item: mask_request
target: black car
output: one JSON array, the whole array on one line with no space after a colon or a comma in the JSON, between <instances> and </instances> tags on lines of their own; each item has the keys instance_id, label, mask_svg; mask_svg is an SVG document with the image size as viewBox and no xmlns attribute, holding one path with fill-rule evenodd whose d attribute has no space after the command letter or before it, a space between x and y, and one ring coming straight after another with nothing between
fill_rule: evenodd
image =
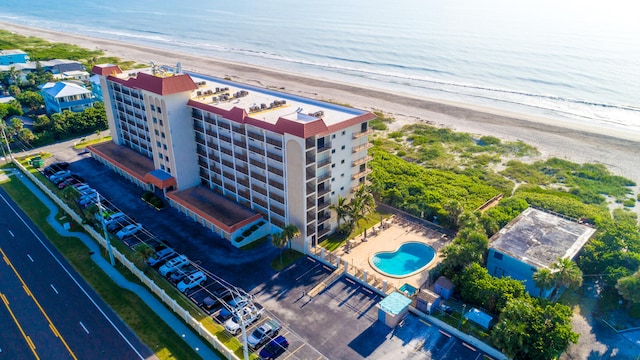
<instances>
[{"instance_id":1,"label":"black car","mask_svg":"<svg viewBox=\"0 0 640 360\"><path fill-rule=\"evenodd\" d=\"M202 307L207 310L211 311L222 305L223 301L225 303L231 300L234 296L230 289L226 288L222 288L217 290L212 293L212 295L207 297L203 300Z\"/></svg>"},{"instance_id":2,"label":"black car","mask_svg":"<svg viewBox=\"0 0 640 360\"><path fill-rule=\"evenodd\" d=\"M69 163L67 162L56 162L44 168L43 171L44 175L47 176L54 174L60 171L65 170L69 167Z\"/></svg>"},{"instance_id":3,"label":"black car","mask_svg":"<svg viewBox=\"0 0 640 360\"><path fill-rule=\"evenodd\" d=\"M130 224L130 223L129 219L125 218L122 219L117 221L111 222L107 227L108 231L114 234L124 227Z\"/></svg>"}]
</instances>

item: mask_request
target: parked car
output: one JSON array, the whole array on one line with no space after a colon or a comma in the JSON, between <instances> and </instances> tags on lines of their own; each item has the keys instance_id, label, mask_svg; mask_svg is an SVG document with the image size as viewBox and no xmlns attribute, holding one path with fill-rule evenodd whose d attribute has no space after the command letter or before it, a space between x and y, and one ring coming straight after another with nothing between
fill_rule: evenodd
<instances>
[{"instance_id":1,"label":"parked car","mask_svg":"<svg viewBox=\"0 0 640 360\"><path fill-rule=\"evenodd\" d=\"M72 176L72 174L70 171L64 170L66 171L61 171L56 173L49 178L50 181L56 185L62 181Z\"/></svg>"},{"instance_id":2,"label":"parked car","mask_svg":"<svg viewBox=\"0 0 640 360\"><path fill-rule=\"evenodd\" d=\"M225 320L224 326L227 331L232 334L236 335L241 332L241 327L244 323L245 328L249 326L261 318L264 312L264 308L255 304L256 305L248 305L239 310L236 314L226 321Z\"/></svg>"},{"instance_id":3,"label":"parked car","mask_svg":"<svg viewBox=\"0 0 640 360\"><path fill-rule=\"evenodd\" d=\"M289 346L288 342L284 336L279 336L272 340L260 351L259 355L261 359L265 360L269 360L274 359L286 351Z\"/></svg>"},{"instance_id":4,"label":"parked car","mask_svg":"<svg viewBox=\"0 0 640 360\"><path fill-rule=\"evenodd\" d=\"M68 186L76 184L83 183L84 180L80 177L76 175L72 175L72 176L64 180L57 185L58 189L63 189Z\"/></svg>"},{"instance_id":5,"label":"parked car","mask_svg":"<svg viewBox=\"0 0 640 360\"><path fill-rule=\"evenodd\" d=\"M160 275L165 276L170 275L170 273L176 270L176 269L189 263L189 261L186 255L180 255L167 261L160 267L158 271Z\"/></svg>"},{"instance_id":6,"label":"parked car","mask_svg":"<svg viewBox=\"0 0 640 360\"><path fill-rule=\"evenodd\" d=\"M65 170L69 167L69 163L67 162L56 162L48 166L43 169L43 172L45 176L49 176L56 173L57 172Z\"/></svg>"},{"instance_id":7,"label":"parked car","mask_svg":"<svg viewBox=\"0 0 640 360\"><path fill-rule=\"evenodd\" d=\"M257 349L273 337L277 336L281 328L281 324L275 320L269 320L264 323L256 328L249 336L247 339L247 343L251 349Z\"/></svg>"},{"instance_id":8,"label":"parked car","mask_svg":"<svg viewBox=\"0 0 640 360\"><path fill-rule=\"evenodd\" d=\"M110 224L121 219L127 218L125 214L119 211L104 210L104 211L96 213L95 216L96 220L100 222L104 222L104 224L108 226Z\"/></svg>"},{"instance_id":9,"label":"parked car","mask_svg":"<svg viewBox=\"0 0 640 360\"><path fill-rule=\"evenodd\" d=\"M130 224L131 222L126 218L122 218L124 219L117 220L107 225L107 230L112 233L114 234L121 230L124 227Z\"/></svg>"},{"instance_id":10,"label":"parked car","mask_svg":"<svg viewBox=\"0 0 640 360\"><path fill-rule=\"evenodd\" d=\"M178 290L184 293L196 287L205 282L207 278L205 274L201 271L198 271L186 277L180 282L177 285Z\"/></svg>"},{"instance_id":11,"label":"parked car","mask_svg":"<svg viewBox=\"0 0 640 360\"><path fill-rule=\"evenodd\" d=\"M208 296L203 299L201 306L205 309L210 311L220 306L224 303L225 304L234 298L234 294L229 288L223 288L213 292L211 296Z\"/></svg>"},{"instance_id":12,"label":"parked car","mask_svg":"<svg viewBox=\"0 0 640 360\"><path fill-rule=\"evenodd\" d=\"M136 233L142 229L142 225L137 223L133 223L126 226L116 233L116 237L121 240L126 237L132 235Z\"/></svg>"},{"instance_id":13,"label":"parked car","mask_svg":"<svg viewBox=\"0 0 640 360\"><path fill-rule=\"evenodd\" d=\"M249 301L245 296L239 295L240 296L235 296L233 299L228 302L227 301L227 306L224 307L220 312L220 317L225 318L231 316L233 311L242 307L246 306Z\"/></svg>"},{"instance_id":14,"label":"parked car","mask_svg":"<svg viewBox=\"0 0 640 360\"><path fill-rule=\"evenodd\" d=\"M91 192L81 196L78 200L78 204L82 207L85 208L94 203L97 201L98 193L96 192Z\"/></svg>"},{"instance_id":15,"label":"parked car","mask_svg":"<svg viewBox=\"0 0 640 360\"><path fill-rule=\"evenodd\" d=\"M181 281L187 276L192 274L198 271L196 267L191 264L188 264L171 273L169 277L169 279L172 283L176 284Z\"/></svg>"},{"instance_id":16,"label":"parked car","mask_svg":"<svg viewBox=\"0 0 640 360\"><path fill-rule=\"evenodd\" d=\"M154 266L159 265L159 263L166 260L170 257L174 255L177 255L173 249L169 248L165 248L158 251L148 259L148 261L149 265L153 267Z\"/></svg>"}]
</instances>

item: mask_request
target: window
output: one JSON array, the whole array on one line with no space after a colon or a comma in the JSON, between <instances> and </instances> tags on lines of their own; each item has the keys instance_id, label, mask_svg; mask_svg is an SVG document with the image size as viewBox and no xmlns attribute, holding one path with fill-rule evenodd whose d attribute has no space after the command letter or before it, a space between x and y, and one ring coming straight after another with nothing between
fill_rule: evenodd
<instances>
[{"instance_id":1,"label":"window","mask_svg":"<svg viewBox=\"0 0 640 360\"><path fill-rule=\"evenodd\" d=\"M335 168L335 164L333 164L332 163L331 168Z\"/></svg>"},{"instance_id":2,"label":"window","mask_svg":"<svg viewBox=\"0 0 640 360\"><path fill-rule=\"evenodd\" d=\"M160 127L161 126L163 126L163 120L159 120Z\"/></svg>"},{"instance_id":3,"label":"window","mask_svg":"<svg viewBox=\"0 0 640 360\"><path fill-rule=\"evenodd\" d=\"M342 132L343 137L346 133L346 131L342 131Z\"/></svg>"},{"instance_id":4,"label":"window","mask_svg":"<svg viewBox=\"0 0 640 360\"><path fill-rule=\"evenodd\" d=\"M158 113L162 113L162 111L161 107L158 107L157 110Z\"/></svg>"},{"instance_id":5,"label":"window","mask_svg":"<svg viewBox=\"0 0 640 360\"><path fill-rule=\"evenodd\" d=\"M163 154L162 153L158 153L160 154L158 155L160 159L163 159Z\"/></svg>"},{"instance_id":6,"label":"window","mask_svg":"<svg viewBox=\"0 0 640 360\"><path fill-rule=\"evenodd\" d=\"M344 177L344 173L343 174L342 172L341 177Z\"/></svg>"},{"instance_id":7,"label":"window","mask_svg":"<svg viewBox=\"0 0 640 360\"><path fill-rule=\"evenodd\" d=\"M344 158L342 161L341 159L341 164L344 164L345 162Z\"/></svg>"},{"instance_id":8,"label":"window","mask_svg":"<svg viewBox=\"0 0 640 360\"><path fill-rule=\"evenodd\" d=\"M331 195L335 195L335 191L333 191L332 190Z\"/></svg>"},{"instance_id":9,"label":"window","mask_svg":"<svg viewBox=\"0 0 640 360\"><path fill-rule=\"evenodd\" d=\"M153 123L157 123L158 121L159 120L155 117L153 117Z\"/></svg>"},{"instance_id":10,"label":"window","mask_svg":"<svg viewBox=\"0 0 640 360\"><path fill-rule=\"evenodd\" d=\"M494 252L494 258L500 261L502 261L503 257L503 254L502 253Z\"/></svg>"},{"instance_id":11,"label":"window","mask_svg":"<svg viewBox=\"0 0 640 360\"><path fill-rule=\"evenodd\" d=\"M160 141L157 141L156 143L157 147L161 147L161 145Z\"/></svg>"},{"instance_id":12,"label":"window","mask_svg":"<svg viewBox=\"0 0 640 360\"><path fill-rule=\"evenodd\" d=\"M170 174L171 174L171 170L168 166L166 169L166 171Z\"/></svg>"},{"instance_id":13,"label":"window","mask_svg":"<svg viewBox=\"0 0 640 360\"><path fill-rule=\"evenodd\" d=\"M165 138L165 134L163 131L161 134L162 139L163 138Z\"/></svg>"},{"instance_id":14,"label":"window","mask_svg":"<svg viewBox=\"0 0 640 360\"><path fill-rule=\"evenodd\" d=\"M345 147L347 146L343 145L341 146L341 150L345 150Z\"/></svg>"},{"instance_id":15,"label":"window","mask_svg":"<svg viewBox=\"0 0 640 360\"><path fill-rule=\"evenodd\" d=\"M335 139L336 137L336 136L334 133L332 136L332 139Z\"/></svg>"},{"instance_id":16,"label":"window","mask_svg":"<svg viewBox=\"0 0 640 360\"><path fill-rule=\"evenodd\" d=\"M335 180L335 178L332 178L331 181L334 182Z\"/></svg>"},{"instance_id":17,"label":"window","mask_svg":"<svg viewBox=\"0 0 640 360\"><path fill-rule=\"evenodd\" d=\"M335 149L332 149L331 152L333 155L335 153Z\"/></svg>"},{"instance_id":18,"label":"window","mask_svg":"<svg viewBox=\"0 0 640 360\"><path fill-rule=\"evenodd\" d=\"M156 128L156 130L154 130L155 135L158 136L159 136L159 132Z\"/></svg>"},{"instance_id":19,"label":"window","mask_svg":"<svg viewBox=\"0 0 640 360\"><path fill-rule=\"evenodd\" d=\"M151 104L150 107L152 111L155 111L155 105L153 104ZM155 123L157 119L154 117L154 121Z\"/></svg>"},{"instance_id":20,"label":"window","mask_svg":"<svg viewBox=\"0 0 640 360\"><path fill-rule=\"evenodd\" d=\"M344 187L341 187L340 190L343 191L344 189Z\"/></svg>"},{"instance_id":21,"label":"window","mask_svg":"<svg viewBox=\"0 0 640 360\"><path fill-rule=\"evenodd\" d=\"M168 148L166 144L163 144L164 151L165 150L169 149Z\"/></svg>"},{"instance_id":22,"label":"window","mask_svg":"<svg viewBox=\"0 0 640 360\"><path fill-rule=\"evenodd\" d=\"M165 166L162 164L160 164L160 166L161 170L165 170Z\"/></svg>"}]
</instances>

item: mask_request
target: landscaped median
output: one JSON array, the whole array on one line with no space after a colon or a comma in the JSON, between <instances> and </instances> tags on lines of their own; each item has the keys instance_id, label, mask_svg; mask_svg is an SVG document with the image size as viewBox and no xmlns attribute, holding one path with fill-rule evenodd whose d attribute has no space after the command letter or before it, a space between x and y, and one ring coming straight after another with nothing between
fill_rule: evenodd
<instances>
[{"instance_id":1,"label":"landscaped median","mask_svg":"<svg viewBox=\"0 0 640 360\"><path fill-rule=\"evenodd\" d=\"M115 267L131 281L144 284L149 290L184 322L193 328L197 334L223 357L229 359L239 359L242 355L242 347L240 341L236 338L227 334L223 327L217 324L198 307L179 292L164 278L152 271L147 272L136 267L136 257L135 252L117 241L113 241L114 255L119 262ZM73 219L74 231L80 230L88 234L104 248L107 246L105 239L88 224L77 225L84 222L82 218L58 197L58 190L46 185L46 181L38 181L44 178L28 165L28 159L22 159L20 164L15 164L23 172L46 194ZM151 337L143 336L145 332L154 332L158 324L151 325L145 322L145 326L139 328L133 325L142 321L138 318L143 311L132 311L122 304L119 310L107 299L115 294L120 295L124 290L120 289L112 282L108 287L116 288L108 290L106 296L100 289L106 286L102 282L109 282L108 276L101 272L102 276L97 282L89 282L98 292L129 324L146 344L164 344L166 340L158 341L159 334ZM186 349L182 351L169 349L167 344L167 352L156 354L161 358L193 358L195 354L191 348L178 337L177 341ZM20 182L12 181L4 186L13 189L12 197L16 196L20 200L28 199L39 202L37 198L28 195L28 190ZM75 249L69 256L65 251L65 245L67 241L58 240L53 243L64 255L73 257L73 253L85 253L85 262L92 263L87 250L80 241L76 241L82 250ZM93 276L95 266L79 266L69 259L72 263L85 278ZM48 214L35 213L27 212L41 228L50 227L43 220ZM135 303L139 307L144 307L149 312L154 312L132 294L133 299L129 299L126 303ZM46 212L46 208L41 205L23 205L21 206ZM169 329L162 329L162 336L176 336L175 332ZM45 234L49 235L56 232L51 228ZM142 315L143 319L149 319L148 315ZM127 319L130 314L136 318ZM59 234L55 234L56 238L62 238ZM106 249L101 254L106 257ZM162 320L157 321L167 327ZM257 358L253 353L250 358ZM191 351L191 355L184 352ZM87 276L86 271L92 274Z\"/></svg>"}]
</instances>

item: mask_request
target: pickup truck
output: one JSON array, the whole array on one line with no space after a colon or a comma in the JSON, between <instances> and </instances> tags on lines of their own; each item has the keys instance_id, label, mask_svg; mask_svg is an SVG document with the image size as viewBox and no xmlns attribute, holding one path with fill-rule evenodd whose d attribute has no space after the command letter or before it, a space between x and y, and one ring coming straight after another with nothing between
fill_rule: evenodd
<instances>
[{"instance_id":1,"label":"pickup truck","mask_svg":"<svg viewBox=\"0 0 640 360\"><path fill-rule=\"evenodd\" d=\"M269 320L264 323L256 328L250 335L247 339L247 343L251 349L257 349L273 337L277 336L281 328L281 324L275 320Z\"/></svg>"},{"instance_id":2,"label":"pickup truck","mask_svg":"<svg viewBox=\"0 0 640 360\"><path fill-rule=\"evenodd\" d=\"M231 334L236 335L241 332L241 324L239 315L242 315L242 318L245 328L249 326L253 323L261 318L264 312L264 308L255 302L253 305L248 305L239 310L234 316L227 320L224 324L225 329Z\"/></svg>"}]
</instances>

